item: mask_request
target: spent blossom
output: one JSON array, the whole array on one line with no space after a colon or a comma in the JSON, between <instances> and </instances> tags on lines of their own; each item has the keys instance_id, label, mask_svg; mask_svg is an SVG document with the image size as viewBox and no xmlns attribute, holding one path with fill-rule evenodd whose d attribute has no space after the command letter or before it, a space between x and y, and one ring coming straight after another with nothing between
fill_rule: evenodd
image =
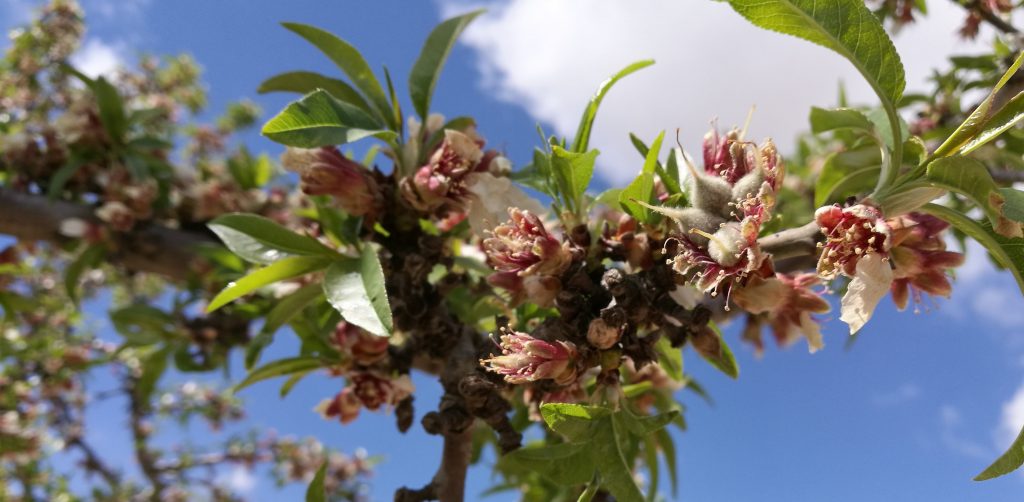
<instances>
[{"instance_id":1,"label":"spent blossom","mask_svg":"<svg viewBox=\"0 0 1024 502\"><path fill-rule=\"evenodd\" d=\"M337 324L334 333L333 342L344 356L350 356L353 363L362 366L370 366L385 359L388 354L389 343L387 338L374 335L353 324L342 321Z\"/></svg>"},{"instance_id":2,"label":"spent blossom","mask_svg":"<svg viewBox=\"0 0 1024 502\"><path fill-rule=\"evenodd\" d=\"M921 213L909 213L888 220L892 234L891 260L893 267L892 298L900 310L905 310L912 296L915 305L921 303L923 293L948 298L952 288L946 271L964 264L964 254L946 251L946 244L941 234L950 226L945 222L933 216Z\"/></svg>"},{"instance_id":3,"label":"spent blossom","mask_svg":"<svg viewBox=\"0 0 1024 502\"><path fill-rule=\"evenodd\" d=\"M401 375L394 378L376 371L359 370L350 372L348 376L349 384L333 398L322 401L315 409L326 419L338 418L342 423L348 423L357 417L361 407L375 412L383 407L389 409L397 406L399 402L412 395L414 387L408 375Z\"/></svg>"},{"instance_id":4,"label":"spent blossom","mask_svg":"<svg viewBox=\"0 0 1024 502\"><path fill-rule=\"evenodd\" d=\"M818 245L822 248L817 269L818 275L829 281L841 274L852 279L841 302L841 319L849 325L851 334L860 330L871 317L880 300L890 288L893 281L893 274L889 259L889 251L892 245L891 230L879 209L863 204L859 204L845 208L835 205L819 208L815 214L815 220L825 236L825 242Z\"/></svg>"},{"instance_id":5,"label":"spent blossom","mask_svg":"<svg viewBox=\"0 0 1024 502\"><path fill-rule=\"evenodd\" d=\"M778 344L783 346L792 343L802 336L807 339L809 351L813 353L824 346L819 325L811 314L823 314L831 311L828 302L812 288L821 284L821 279L814 273L801 273L794 275L778 273L773 277L752 279L745 287L734 290L731 299L744 310L752 314L764 314ZM760 350L760 335L753 340Z\"/></svg>"},{"instance_id":6,"label":"spent blossom","mask_svg":"<svg viewBox=\"0 0 1024 502\"><path fill-rule=\"evenodd\" d=\"M440 147L435 151L426 164L418 169L414 175L402 180L402 193L406 201L415 208L422 211L435 211L446 205L456 208L461 208L467 196L466 177L480 166L484 157L481 143L465 133L453 130L444 130L445 137Z\"/></svg>"},{"instance_id":7,"label":"spent blossom","mask_svg":"<svg viewBox=\"0 0 1024 502\"><path fill-rule=\"evenodd\" d=\"M541 340L524 333L513 331L503 328L500 340L501 355L479 361L488 370L504 376L505 381L514 384L522 384L550 378L560 385L567 385L575 381L577 377L575 362L577 354L575 345L570 342Z\"/></svg>"}]
</instances>

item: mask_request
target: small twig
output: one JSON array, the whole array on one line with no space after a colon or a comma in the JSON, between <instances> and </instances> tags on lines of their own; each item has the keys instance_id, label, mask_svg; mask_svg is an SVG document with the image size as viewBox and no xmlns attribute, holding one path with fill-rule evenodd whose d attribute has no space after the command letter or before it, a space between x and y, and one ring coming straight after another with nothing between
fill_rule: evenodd
<instances>
[{"instance_id":1,"label":"small twig","mask_svg":"<svg viewBox=\"0 0 1024 502\"><path fill-rule=\"evenodd\" d=\"M759 241L762 250L771 254L775 260L780 260L805 256L813 256L816 252L817 241L822 236L818 225L813 221L802 226L785 230L763 237Z\"/></svg>"},{"instance_id":2,"label":"small twig","mask_svg":"<svg viewBox=\"0 0 1024 502\"><path fill-rule=\"evenodd\" d=\"M1007 34L1016 34L1020 32L1007 21L999 16L983 5L980 0L972 0L968 1L960 0L954 0L954 4L955 2L969 12L973 13L998 30Z\"/></svg>"}]
</instances>

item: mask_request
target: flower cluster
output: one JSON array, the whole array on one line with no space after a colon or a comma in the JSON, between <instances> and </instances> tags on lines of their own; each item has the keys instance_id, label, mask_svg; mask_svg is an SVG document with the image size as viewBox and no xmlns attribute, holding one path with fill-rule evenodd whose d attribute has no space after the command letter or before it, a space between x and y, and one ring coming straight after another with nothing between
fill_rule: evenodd
<instances>
[{"instance_id":1,"label":"flower cluster","mask_svg":"<svg viewBox=\"0 0 1024 502\"><path fill-rule=\"evenodd\" d=\"M682 274L692 274L698 288L713 295L729 291L733 284L741 283L752 275L771 275L771 265L756 242L762 226L769 218L784 177L782 162L773 143L768 139L760 146L744 141L740 132L734 130L721 137L715 130L705 136L703 146L704 170L698 171L688 160L689 176L686 180L687 195L692 207L680 210L661 208L655 209L677 220L683 233L678 239L681 249L672 262L675 270Z\"/></svg>"},{"instance_id":2,"label":"flower cluster","mask_svg":"<svg viewBox=\"0 0 1024 502\"><path fill-rule=\"evenodd\" d=\"M546 341L535 338L527 334L513 331L503 328L499 344L501 355L491 357L480 361L487 369L503 376L506 381L513 384L520 384L547 379L553 380L560 385L569 385L577 379L576 359L577 355L576 347L570 342L558 341Z\"/></svg>"},{"instance_id":3,"label":"flower cluster","mask_svg":"<svg viewBox=\"0 0 1024 502\"><path fill-rule=\"evenodd\" d=\"M820 292L815 292L812 288L821 284L821 279L814 273L801 273L793 275L778 273L773 277L765 278L755 277L745 286L734 291L731 299L741 308L750 314L762 316L771 328L778 345L788 345L802 336L807 339L809 350L813 353L824 346L819 325L813 318L811 314L823 314L831 311L828 302L822 297ZM759 352L763 347L760 335L760 328L756 318L748 327L747 340L752 341Z\"/></svg>"},{"instance_id":4,"label":"flower cluster","mask_svg":"<svg viewBox=\"0 0 1024 502\"><path fill-rule=\"evenodd\" d=\"M912 297L915 304L921 304L923 293L948 298L952 288L947 274L948 270L963 265L965 255L947 250L942 234L950 226L945 222L933 216L920 213L910 213L887 220L891 230L892 244L890 251L893 274L891 289L892 298L900 310L904 310Z\"/></svg>"},{"instance_id":5,"label":"flower cluster","mask_svg":"<svg viewBox=\"0 0 1024 502\"><path fill-rule=\"evenodd\" d=\"M388 342L386 338L377 337L354 325L341 320L336 327L332 342L341 354L343 364L333 369L333 373L346 376L349 384L332 398L322 400L315 409L326 419L337 419L342 423L348 423L357 418L362 407L372 411L392 408L413 394L414 388L411 380L407 374L393 376L388 366Z\"/></svg>"}]
</instances>

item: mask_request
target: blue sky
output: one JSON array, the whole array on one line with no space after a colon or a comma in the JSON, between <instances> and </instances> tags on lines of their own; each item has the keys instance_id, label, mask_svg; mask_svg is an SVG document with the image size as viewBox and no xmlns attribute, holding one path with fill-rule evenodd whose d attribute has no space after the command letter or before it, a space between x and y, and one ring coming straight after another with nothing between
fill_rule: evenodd
<instances>
[{"instance_id":1,"label":"blue sky","mask_svg":"<svg viewBox=\"0 0 1024 502\"><path fill-rule=\"evenodd\" d=\"M800 344L788 350L769 349L761 360L734 341L741 367L741 379L731 382L688 352L687 367L714 395L713 408L685 393L690 431L679 437L681 499L693 501L803 500L875 500L996 501L1017 499L1024 487L1021 474L977 484L970 479L1002 451L1024 419L1024 303L1008 274L998 273L975 248L954 286L954 297L921 314L896 313L887 299L852 350L843 350L845 327L832 316L824 328L827 349L810 356ZM662 129L682 128L684 146L694 147L714 116L726 126L743 120L750 105L757 104L753 136L772 135L784 151L805 124L809 105L831 105L839 79L845 81L854 99L869 100L869 92L842 60L818 48L751 28L720 3L699 0L620 2L528 2L496 3L453 52L432 106L448 116L474 114L485 137L521 165L536 142L535 123L562 134L571 134L583 103L603 77L637 58L655 57L659 64L616 87L598 118L593 144L601 150L600 185L630 177L640 166L625 136L631 130L648 139ZM281 21L307 22L332 30L358 46L372 64L386 63L394 75L405 75L428 31L443 15L467 8L465 2L351 1L251 2L240 1L83 0L91 27L80 64L97 72L144 51L158 54L189 52L204 66L213 115L234 99L249 98L261 104L269 116L287 103L288 96L257 96L253 90L267 76L297 68L336 72L317 51L276 24ZM244 393L250 415L245 427L272 428L283 434L312 435L347 452L360 447L385 458L372 480L372 500L389 500L396 486L422 484L431 477L441 443L415 427L404 437L395 431L392 418L366 414L349 427L323 421L310 410L321 399L338 391L341 382L310 377L282 402L274 384L253 387ZM962 17L955 8L933 0L931 19L902 33L896 43L905 59L910 89L921 89L929 70L951 53L978 50L951 36ZM99 407L89 425L106 451L128 461L130 449L117 402ZM232 473L253 501L299 500L302 487L276 493L260 473ZM0 27L9 28L24 18L28 0L0 0ZM417 411L420 415L437 404L438 384L418 377ZM166 441L188 440L201 444L210 434L201 427L183 429L165 428ZM296 346L289 333L280 333L268 356L289 354ZM482 467L471 471L470 495L487 488L489 470ZM279 147L253 133L242 137L254 150L280 153ZM99 324L107 302L100 299L89 308ZM113 337L106 325L97 324L103 336ZM735 341L737 324L726 330Z\"/></svg>"}]
</instances>

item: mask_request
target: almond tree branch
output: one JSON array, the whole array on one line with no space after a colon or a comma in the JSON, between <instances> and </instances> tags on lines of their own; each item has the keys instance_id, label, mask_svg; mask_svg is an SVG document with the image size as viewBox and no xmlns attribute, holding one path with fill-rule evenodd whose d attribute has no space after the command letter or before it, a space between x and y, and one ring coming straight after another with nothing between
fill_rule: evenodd
<instances>
[{"instance_id":1,"label":"almond tree branch","mask_svg":"<svg viewBox=\"0 0 1024 502\"><path fill-rule=\"evenodd\" d=\"M141 226L129 233L115 234L114 244L116 248L110 257L130 270L157 274L171 279L182 280L187 278L191 270L189 266L196 256L194 248L198 244L217 244L211 235L185 231L151 224ZM45 241L59 244L72 240L60 233L61 223L66 220L76 219L101 225L104 224L95 217L90 206L63 201L50 200L44 196L16 192L0 186L0 233L28 241Z\"/></svg>"}]
</instances>

